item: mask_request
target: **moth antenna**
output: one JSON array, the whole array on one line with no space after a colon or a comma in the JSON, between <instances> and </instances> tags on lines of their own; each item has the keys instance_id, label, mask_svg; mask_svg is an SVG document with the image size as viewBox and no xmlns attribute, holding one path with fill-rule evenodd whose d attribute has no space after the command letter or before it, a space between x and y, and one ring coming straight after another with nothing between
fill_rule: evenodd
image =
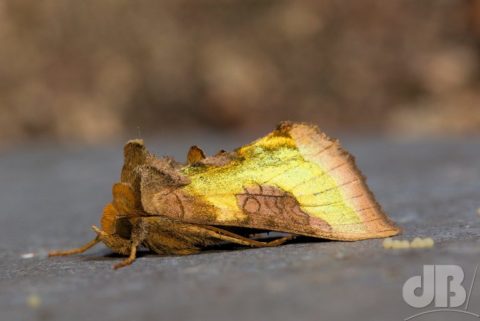
<instances>
[{"instance_id":1,"label":"moth antenna","mask_svg":"<svg viewBox=\"0 0 480 321\"><path fill-rule=\"evenodd\" d=\"M52 251L51 250L48 254L49 257L56 256L65 256L83 253L100 242L100 238L97 234L97 237L84 245L80 247L68 250Z\"/></svg>"},{"instance_id":2,"label":"moth antenna","mask_svg":"<svg viewBox=\"0 0 480 321\"><path fill-rule=\"evenodd\" d=\"M140 126L137 126L138 139L139 138L141 138L142 137L141 130Z\"/></svg>"}]
</instances>

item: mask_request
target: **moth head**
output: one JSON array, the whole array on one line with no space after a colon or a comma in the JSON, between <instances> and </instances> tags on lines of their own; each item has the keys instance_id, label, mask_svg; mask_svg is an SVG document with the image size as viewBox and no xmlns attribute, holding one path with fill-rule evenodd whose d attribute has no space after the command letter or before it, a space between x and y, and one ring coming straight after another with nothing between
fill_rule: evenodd
<instances>
[{"instance_id":1,"label":"moth head","mask_svg":"<svg viewBox=\"0 0 480 321\"><path fill-rule=\"evenodd\" d=\"M132 227L129 217L124 215L119 215L115 208L113 206L111 202L105 206L101 220L102 231L110 235L117 235L125 239L130 239Z\"/></svg>"}]
</instances>

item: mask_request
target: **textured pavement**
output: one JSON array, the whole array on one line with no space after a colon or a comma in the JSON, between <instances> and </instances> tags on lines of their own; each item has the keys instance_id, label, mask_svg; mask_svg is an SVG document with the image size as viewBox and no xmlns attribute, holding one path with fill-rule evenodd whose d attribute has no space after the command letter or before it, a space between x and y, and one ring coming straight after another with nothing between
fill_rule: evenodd
<instances>
[{"instance_id":1,"label":"textured pavement","mask_svg":"<svg viewBox=\"0 0 480 321\"><path fill-rule=\"evenodd\" d=\"M196 255L180 257L162 257L149 254L142 255L131 267L115 271L110 267L120 260L101 245L80 256L48 259L43 257L46 249L70 248L91 239L93 235L90 226L98 223L102 206L110 200L110 185L117 180L122 160L122 144L113 144L107 148L55 147L49 145L18 148L0 152L0 320L10 321L19 320L206 320L259 320L263 321L322 320L400 320L424 310L411 308L402 300L402 285L410 277L421 274L423 264L457 264L465 269L465 287L470 284L475 266L480 262L480 218L477 212L480 207L480 139L401 141L373 138L350 138L342 142L356 157L359 166L367 177L369 185L388 214L405 229L401 238L432 237L436 242L434 249L402 250L384 250L381 240L354 242L299 242L275 248L251 249L220 248ZM147 139L146 144L156 153L173 155L183 160L190 144L198 144L211 153L221 148L231 148L249 141L208 135L186 135L178 138ZM415 320L473 320L471 315L447 312L421 316ZM480 282L473 288L469 311L480 314ZM36 252L35 258L21 258L22 254Z\"/></svg>"}]
</instances>

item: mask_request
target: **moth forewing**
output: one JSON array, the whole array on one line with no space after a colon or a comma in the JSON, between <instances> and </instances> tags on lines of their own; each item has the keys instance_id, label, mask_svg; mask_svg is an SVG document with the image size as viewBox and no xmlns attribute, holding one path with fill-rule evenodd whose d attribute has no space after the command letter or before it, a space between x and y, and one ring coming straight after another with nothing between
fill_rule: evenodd
<instances>
[{"instance_id":1,"label":"moth forewing","mask_svg":"<svg viewBox=\"0 0 480 321\"><path fill-rule=\"evenodd\" d=\"M188 164L178 170L189 183L181 186L169 186L150 184L157 173L150 171L143 176L141 183L142 203L146 212L164 215L190 223L255 228L337 240L357 240L391 236L399 233L400 229L386 216L368 188L363 176L356 166L352 156L340 147L339 142L331 139L312 125L283 122L273 132L229 154L229 161L215 161L215 156L192 164Z\"/></svg>"}]
</instances>

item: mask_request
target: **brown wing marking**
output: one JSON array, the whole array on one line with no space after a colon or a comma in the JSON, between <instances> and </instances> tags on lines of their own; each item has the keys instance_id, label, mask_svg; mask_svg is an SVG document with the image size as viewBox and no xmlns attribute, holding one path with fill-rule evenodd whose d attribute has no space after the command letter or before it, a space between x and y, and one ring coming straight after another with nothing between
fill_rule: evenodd
<instances>
[{"instance_id":1,"label":"brown wing marking","mask_svg":"<svg viewBox=\"0 0 480 321\"><path fill-rule=\"evenodd\" d=\"M141 171L141 190L142 204L145 211L145 215L162 215L191 222L201 221L204 224L215 222L216 216L214 207L201 199L201 197L190 195L179 187L187 185L189 181L187 177L180 177L178 173L173 173L174 175L169 171L153 166L144 166Z\"/></svg>"},{"instance_id":2,"label":"brown wing marking","mask_svg":"<svg viewBox=\"0 0 480 321\"><path fill-rule=\"evenodd\" d=\"M185 214L184 201L183 202L184 195L180 195L175 189L170 189L166 188L161 190L153 196L153 202L156 206L156 210L160 213L157 214L168 214L169 217L180 219L183 219Z\"/></svg>"},{"instance_id":3,"label":"brown wing marking","mask_svg":"<svg viewBox=\"0 0 480 321\"><path fill-rule=\"evenodd\" d=\"M300 205L293 195L275 186L267 185L252 185L254 186L244 187L244 193L236 195L238 205L248 216L248 221L243 224L250 226L270 230L296 231L311 234L313 230L321 230L327 233L331 232L331 228L329 224L320 218L313 217L302 211Z\"/></svg>"}]
</instances>

